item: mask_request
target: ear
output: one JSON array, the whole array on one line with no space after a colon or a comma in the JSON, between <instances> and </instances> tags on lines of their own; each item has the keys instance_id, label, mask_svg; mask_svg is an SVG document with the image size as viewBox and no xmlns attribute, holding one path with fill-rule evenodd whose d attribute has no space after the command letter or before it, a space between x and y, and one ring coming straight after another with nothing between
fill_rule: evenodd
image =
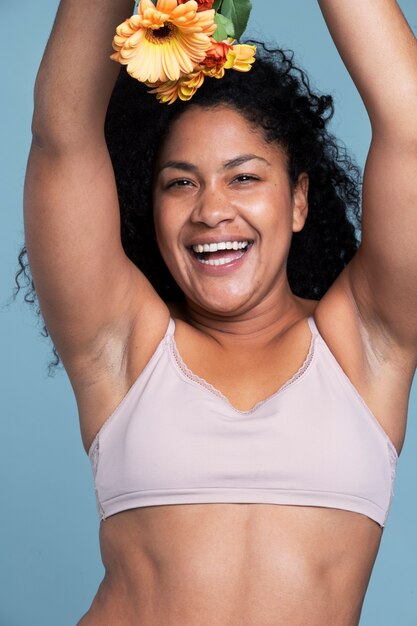
<instances>
[{"instance_id":1,"label":"ear","mask_svg":"<svg viewBox=\"0 0 417 626\"><path fill-rule=\"evenodd\" d=\"M293 232L300 232L304 226L308 213L308 199L309 179L308 174L302 172L299 176L293 191Z\"/></svg>"}]
</instances>

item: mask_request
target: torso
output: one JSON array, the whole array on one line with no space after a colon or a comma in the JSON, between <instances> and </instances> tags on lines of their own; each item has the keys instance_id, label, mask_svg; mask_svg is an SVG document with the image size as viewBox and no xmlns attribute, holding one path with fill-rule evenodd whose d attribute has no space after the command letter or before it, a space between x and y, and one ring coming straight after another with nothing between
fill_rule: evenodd
<instances>
[{"instance_id":1,"label":"torso","mask_svg":"<svg viewBox=\"0 0 417 626\"><path fill-rule=\"evenodd\" d=\"M282 626L357 626L364 595L381 538L381 529L375 522L359 514L340 510L255 504L205 504L149 507L127 511L113 516L102 523L100 535L103 560L107 572L90 612L80 621L79 626L103 626L107 624L126 626Z\"/></svg>"},{"instance_id":2,"label":"torso","mask_svg":"<svg viewBox=\"0 0 417 626\"><path fill-rule=\"evenodd\" d=\"M381 526L364 515L339 509L261 504L210 504L143 507L117 513L101 523L100 534L101 548L106 574L90 610L79 622L79 626L217 626L356 626L382 534ZM366 348L343 295L334 294L330 299L300 305L300 316L268 349L258 352L244 347L226 359L206 336L183 321L177 320L176 341L184 360L192 370L222 392L237 409L246 410L274 392L295 373L305 358L311 340L306 317L313 314L321 333L340 364L400 452L404 437L408 398L412 380L413 364L401 366L393 360L382 358L376 367L365 355ZM168 320L161 315L160 328L146 350L138 350L134 331L130 336L126 367L117 376L93 373L94 384L73 382L79 407L84 444L88 450L95 433L125 394L148 360L163 333ZM97 419L86 423L92 412Z\"/></svg>"}]
</instances>

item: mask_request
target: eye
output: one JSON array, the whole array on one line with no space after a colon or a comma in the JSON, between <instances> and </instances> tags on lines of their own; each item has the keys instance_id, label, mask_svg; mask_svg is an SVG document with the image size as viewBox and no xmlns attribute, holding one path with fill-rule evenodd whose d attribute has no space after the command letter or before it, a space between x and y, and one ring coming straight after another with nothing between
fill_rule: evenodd
<instances>
[{"instance_id":1,"label":"eye","mask_svg":"<svg viewBox=\"0 0 417 626\"><path fill-rule=\"evenodd\" d=\"M240 174L233 179L232 182L245 183L261 180L256 176L248 174Z\"/></svg>"},{"instance_id":2,"label":"eye","mask_svg":"<svg viewBox=\"0 0 417 626\"><path fill-rule=\"evenodd\" d=\"M192 186L193 184L191 180L181 178L180 179L176 179L171 181L166 184L166 189L174 188L178 188Z\"/></svg>"}]
</instances>

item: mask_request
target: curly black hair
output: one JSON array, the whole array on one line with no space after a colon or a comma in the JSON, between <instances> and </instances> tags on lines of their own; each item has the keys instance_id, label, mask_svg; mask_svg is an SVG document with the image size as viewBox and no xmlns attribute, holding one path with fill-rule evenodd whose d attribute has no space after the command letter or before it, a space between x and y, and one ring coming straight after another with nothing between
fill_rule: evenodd
<instances>
[{"instance_id":1,"label":"curly black hair","mask_svg":"<svg viewBox=\"0 0 417 626\"><path fill-rule=\"evenodd\" d=\"M293 186L302 171L309 175L309 212L304 228L293 235L287 265L288 280L292 292L299 297L318 300L322 297L355 253L359 245L361 172L344 147L327 129L334 112L332 96L317 94L311 89L307 74L293 63L293 53L279 49L271 49L259 42L247 41L257 46L256 61L249 73L228 70L221 80L207 78L190 103L177 100L173 105L160 105L143 84L131 78L122 67L110 101L105 122L105 135L115 173L121 213L121 238L126 255L145 274L165 302L177 302L183 299L183 294L171 276L159 252L156 242L152 211L153 168L158 151L174 120L193 105L208 108L228 106L239 112L254 127L262 130L267 141L279 145L287 156L289 178ZM24 278L26 289L25 301L36 304L36 291L30 273L25 246L19 256L20 270L16 276L17 294ZM60 361L55 350L54 366ZM44 325L43 334L49 335Z\"/></svg>"}]
</instances>

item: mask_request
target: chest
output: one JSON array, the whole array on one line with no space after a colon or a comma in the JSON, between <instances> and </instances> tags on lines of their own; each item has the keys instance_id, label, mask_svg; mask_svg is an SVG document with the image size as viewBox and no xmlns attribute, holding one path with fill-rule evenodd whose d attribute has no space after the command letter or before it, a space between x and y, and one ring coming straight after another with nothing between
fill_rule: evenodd
<instances>
[{"instance_id":1,"label":"chest","mask_svg":"<svg viewBox=\"0 0 417 626\"><path fill-rule=\"evenodd\" d=\"M275 392L247 411L239 410L217 390L184 369L178 361L174 343L168 338L110 420L101 431L91 454L102 517L107 517L128 506L143 507L161 504L196 503L206 502L300 504L339 508L360 512L383 524L390 504L396 461L395 454L380 426L344 377L325 360L329 355L317 346L311 350L309 358L297 375Z\"/></svg>"},{"instance_id":2,"label":"chest","mask_svg":"<svg viewBox=\"0 0 417 626\"><path fill-rule=\"evenodd\" d=\"M272 342L262 349L254 348L249 345L238 345L230 349L215 348L207 342L204 344L197 341L182 342L181 332L179 340L172 338L171 354L177 366L187 378L216 393L239 411L247 412L296 380L308 366L313 352L313 338L309 330L305 328L300 331L291 333L279 342Z\"/></svg>"}]
</instances>

